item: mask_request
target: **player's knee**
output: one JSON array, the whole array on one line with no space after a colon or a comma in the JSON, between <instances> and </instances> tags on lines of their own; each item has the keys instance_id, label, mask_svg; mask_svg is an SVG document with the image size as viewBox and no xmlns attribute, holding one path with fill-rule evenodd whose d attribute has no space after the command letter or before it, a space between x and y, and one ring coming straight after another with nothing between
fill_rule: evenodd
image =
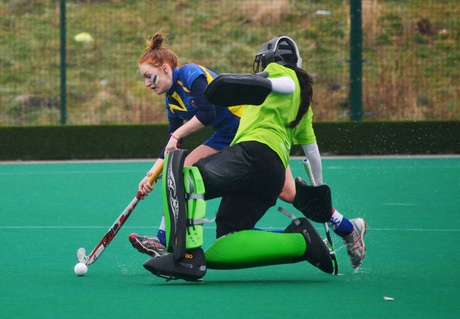
<instances>
[{"instance_id":1,"label":"player's knee","mask_svg":"<svg viewBox=\"0 0 460 319\"><path fill-rule=\"evenodd\" d=\"M294 201L295 196L295 192L285 191L283 188L283 190L279 196L279 198L285 202L289 203L293 203Z\"/></svg>"},{"instance_id":2,"label":"player's knee","mask_svg":"<svg viewBox=\"0 0 460 319\"><path fill-rule=\"evenodd\" d=\"M280 199L288 203L293 203L296 195L296 185L289 166L286 168L285 179L282 191L280 195L279 196Z\"/></svg>"}]
</instances>

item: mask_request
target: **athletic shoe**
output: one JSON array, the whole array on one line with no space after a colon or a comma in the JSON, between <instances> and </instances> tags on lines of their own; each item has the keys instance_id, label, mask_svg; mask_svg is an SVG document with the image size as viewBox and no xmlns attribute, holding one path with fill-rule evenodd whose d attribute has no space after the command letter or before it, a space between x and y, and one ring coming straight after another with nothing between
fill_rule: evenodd
<instances>
[{"instance_id":1,"label":"athletic shoe","mask_svg":"<svg viewBox=\"0 0 460 319\"><path fill-rule=\"evenodd\" d=\"M153 257L158 257L167 253L166 248L160 241L157 237L145 236L140 236L134 233L129 235L129 240L134 248L136 248L139 252L144 253Z\"/></svg>"},{"instance_id":2,"label":"athletic shoe","mask_svg":"<svg viewBox=\"0 0 460 319\"><path fill-rule=\"evenodd\" d=\"M363 237L366 232L366 225L365 221L361 218L357 218L349 220L353 225L354 229L352 233L346 237L344 237L344 241L346 245L348 254L350 258L351 262L353 268L358 268L361 264L362 260L365 258L365 254L366 248Z\"/></svg>"}]
</instances>

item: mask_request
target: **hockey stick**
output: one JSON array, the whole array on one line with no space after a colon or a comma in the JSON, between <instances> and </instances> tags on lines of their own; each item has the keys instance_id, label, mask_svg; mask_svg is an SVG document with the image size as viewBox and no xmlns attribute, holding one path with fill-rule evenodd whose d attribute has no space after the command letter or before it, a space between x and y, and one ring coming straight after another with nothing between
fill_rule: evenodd
<instances>
[{"instance_id":1,"label":"hockey stick","mask_svg":"<svg viewBox=\"0 0 460 319\"><path fill-rule=\"evenodd\" d=\"M105 235L88 256L86 256L86 252L84 248L79 248L77 251L77 258L79 262L88 265L90 265L95 262L104 251L114 238L131 214L139 201L142 199L142 195L139 190L134 198L117 219L113 225L109 229ZM162 172L163 168L163 162L157 169L150 177L148 181L151 186L160 176Z\"/></svg>"},{"instance_id":2,"label":"hockey stick","mask_svg":"<svg viewBox=\"0 0 460 319\"><path fill-rule=\"evenodd\" d=\"M332 258L334 262L334 275L338 275L338 263L335 254L333 246L333 242L332 240L327 222L323 223L328 243L334 254L332 254ZM306 157L303 161L303 164L307 174L308 178L309 179L312 186L317 186L312 170L311 165L308 159Z\"/></svg>"}]
</instances>

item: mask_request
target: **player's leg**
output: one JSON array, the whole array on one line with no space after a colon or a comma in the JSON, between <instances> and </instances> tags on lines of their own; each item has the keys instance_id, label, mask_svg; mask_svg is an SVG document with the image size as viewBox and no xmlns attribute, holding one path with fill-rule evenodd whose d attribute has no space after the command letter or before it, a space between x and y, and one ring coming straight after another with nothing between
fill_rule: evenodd
<instances>
[{"instance_id":1,"label":"player's leg","mask_svg":"<svg viewBox=\"0 0 460 319\"><path fill-rule=\"evenodd\" d=\"M290 167L289 165L286 169L286 174L285 181L282 192L279 196L280 199L288 203L293 203L294 201L295 196L296 192L295 185L295 181L292 174Z\"/></svg>"},{"instance_id":2,"label":"player's leg","mask_svg":"<svg viewBox=\"0 0 460 319\"><path fill-rule=\"evenodd\" d=\"M218 152L218 149L209 146L204 144L202 144L189 153L186 158L184 164L184 166L191 166L195 163L200 159L205 157L211 154Z\"/></svg>"},{"instance_id":3,"label":"player's leg","mask_svg":"<svg viewBox=\"0 0 460 319\"><path fill-rule=\"evenodd\" d=\"M330 252L324 242L308 220L304 218L294 220L284 233L280 233L252 230L255 225L274 202L265 200L256 193L243 192L235 195L227 195L223 197L216 218L217 226L216 231L218 239L206 252L207 268L222 269L244 268L297 262L306 260L323 271L329 273L333 273L334 269ZM282 183L273 188L265 184L259 185L263 193L269 193L272 188L275 201ZM284 169L280 169L280 176L284 173Z\"/></svg>"},{"instance_id":4,"label":"player's leg","mask_svg":"<svg viewBox=\"0 0 460 319\"><path fill-rule=\"evenodd\" d=\"M184 164L184 166L190 166L200 159L205 157L211 154L218 152L218 149L209 146L204 144L202 144L196 148L191 152L189 154L186 158ZM166 234L165 227L166 229L165 222L164 213L163 213L159 228L157 233L157 237L160 242L164 245L166 245Z\"/></svg>"},{"instance_id":5,"label":"player's leg","mask_svg":"<svg viewBox=\"0 0 460 319\"><path fill-rule=\"evenodd\" d=\"M167 249L169 253L146 261L144 267L157 276L170 279L198 280L206 274L206 262L202 248L203 236L202 225L205 212L204 185L197 167L183 167L186 151L178 150L169 153L166 157L163 175L163 188L166 230L167 236Z\"/></svg>"},{"instance_id":6,"label":"player's leg","mask_svg":"<svg viewBox=\"0 0 460 319\"><path fill-rule=\"evenodd\" d=\"M329 227L338 235L342 237L347 247L347 251L353 267L358 268L365 256L365 252L366 248L364 242L364 235L366 231L366 223L362 218L358 218L350 220L345 217L332 207L330 188L325 184L316 187L307 185L300 177L295 180L296 186L296 196L293 205L303 213L307 218L319 223L323 223L327 222Z\"/></svg>"},{"instance_id":7,"label":"player's leg","mask_svg":"<svg viewBox=\"0 0 460 319\"><path fill-rule=\"evenodd\" d=\"M307 260L310 263L324 272L332 274L334 272L334 268L329 250L320 236L308 220L303 217L292 222L283 233L277 233L264 231L250 230L239 231L219 238L206 252L207 267L211 269L234 269L273 265L298 262Z\"/></svg>"},{"instance_id":8,"label":"player's leg","mask_svg":"<svg viewBox=\"0 0 460 319\"><path fill-rule=\"evenodd\" d=\"M166 227L164 213L163 211L159 227L157 233L156 237L152 236L140 236L134 233L129 235L129 240L134 248L136 248L139 252L147 254L154 257L164 254L166 251ZM200 159L214 153L218 152L218 149L212 147L204 144L202 144L189 153L185 159L184 166L190 166ZM207 141L208 144L212 142L214 143L209 145L215 145L214 138ZM227 141L222 141L222 143L230 143ZM220 144L216 144L216 147L220 147Z\"/></svg>"},{"instance_id":9,"label":"player's leg","mask_svg":"<svg viewBox=\"0 0 460 319\"><path fill-rule=\"evenodd\" d=\"M223 269L250 267L296 262L306 260L326 272L333 273L333 267L330 254L326 245L307 219L296 219L282 234L278 233L251 230L270 207L274 205L283 186L286 173L285 169L276 154L272 152L265 152L265 146L254 144L245 144L241 146L240 164L235 166L231 158L225 157L211 161L201 160L196 165L202 169L209 184L215 185L218 189L220 172L226 169L241 172L248 171L231 182L225 183L225 189L231 190L231 193L223 196L216 218L216 234L218 239L206 252L207 263L213 267ZM246 168L246 160L250 168Z\"/></svg>"},{"instance_id":10,"label":"player's leg","mask_svg":"<svg viewBox=\"0 0 460 319\"><path fill-rule=\"evenodd\" d=\"M364 241L364 235L366 232L366 224L363 218L356 218L350 220L346 218L337 210L333 208L333 213L329 222L328 223L329 227L339 236L343 238L353 268L356 268L360 266L365 256L366 248Z\"/></svg>"}]
</instances>

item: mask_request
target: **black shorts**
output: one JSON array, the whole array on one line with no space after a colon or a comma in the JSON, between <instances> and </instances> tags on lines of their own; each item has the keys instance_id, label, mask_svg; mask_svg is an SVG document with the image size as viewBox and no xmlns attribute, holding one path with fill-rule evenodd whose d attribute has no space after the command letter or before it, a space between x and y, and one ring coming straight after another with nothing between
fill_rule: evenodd
<instances>
[{"instance_id":1,"label":"black shorts","mask_svg":"<svg viewBox=\"0 0 460 319\"><path fill-rule=\"evenodd\" d=\"M217 229L217 237L236 231L253 228L271 206L275 205L278 197L282 190L285 179L285 168L280 158L274 151L264 144L256 142L243 142L227 148L200 160L193 165L199 168L205 184L206 199L223 197L216 217Z\"/></svg>"}]
</instances>

